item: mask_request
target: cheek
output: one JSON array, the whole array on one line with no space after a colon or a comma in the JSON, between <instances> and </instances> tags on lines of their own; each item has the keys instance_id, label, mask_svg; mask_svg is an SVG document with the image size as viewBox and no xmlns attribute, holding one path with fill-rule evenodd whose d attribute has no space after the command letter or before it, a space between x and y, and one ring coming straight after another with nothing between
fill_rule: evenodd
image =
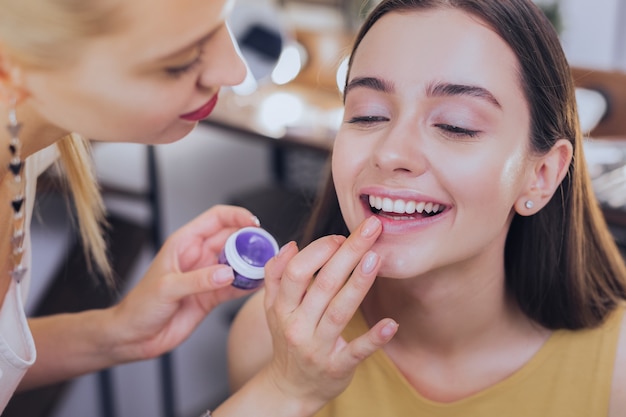
<instances>
[{"instance_id":1,"label":"cheek","mask_svg":"<svg viewBox=\"0 0 626 417\"><path fill-rule=\"evenodd\" d=\"M458 176L466 179L459 190L477 207L479 211L485 213L487 221L491 216L504 219L509 216L515 202L522 190L525 179L523 158L518 152L507 156L501 154L492 156L490 161L483 161L480 165L472 168L474 175L467 172Z\"/></svg>"},{"instance_id":2,"label":"cheek","mask_svg":"<svg viewBox=\"0 0 626 417\"><path fill-rule=\"evenodd\" d=\"M500 179L503 186L512 189L518 189L524 181L526 172L531 168L527 166L528 157L523 152L519 151L507 159L506 159L502 167Z\"/></svg>"},{"instance_id":3,"label":"cheek","mask_svg":"<svg viewBox=\"0 0 626 417\"><path fill-rule=\"evenodd\" d=\"M351 231L354 224L360 221L357 217L362 215L360 212L360 203L355 189L358 178L364 166L363 152L357 152L363 147L355 147L353 142L345 139L338 135L335 141L332 155L331 164L334 183L338 200L344 219Z\"/></svg>"},{"instance_id":4,"label":"cheek","mask_svg":"<svg viewBox=\"0 0 626 417\"><path fill-rule=\"evenodd\" d=\"M93 104L90 106L86 106L92 117L86 117L85 120L93 119L89 127L97 128L105 122L106 130L98 129L92 133L92 137L101 137L105 140L140 142L162 141L167 142L170 138L157 139L158 135L166 130L173 124L177 122L184 124L178 117L185 111L185 105L179 93L150 86L134 86L130 85L125 89L117 88L105 91L100 88L85 92L84 102ZM179 138L172 136L171 140Z\"/></svg>"},{"instance_id":5,"label":"cheek","mask_svg":"<svg viewBox=\"0 0 626 417\"><path fill-rule=\"evenodd\" d=\"M350 181L351 177L349 164L344 161L343 153L336 145L332 154L331 165L332 175L335 188L338 199L343 209L344 200L345 200L348 194L348 190L350 189Z\"/></svg>"},{"instance_id":6,"label":"cheek","mask_svg":"<svg viewBox=\"0 0 626 417\"><path fill-rule=\"evenodd\" d=\"M430 164L435 176L443 188L449 192L454 204L463 212L471 212L473 216L483 217L481 213L497 215L495 210L508 212L520 191L524 178L524 153L518 150L516 145L512 143L498 143L494 139L484 143L471 144L460 150L456 147L452 148L448 146L437 147L429 153Z\"/></svg>"}]
</instances>

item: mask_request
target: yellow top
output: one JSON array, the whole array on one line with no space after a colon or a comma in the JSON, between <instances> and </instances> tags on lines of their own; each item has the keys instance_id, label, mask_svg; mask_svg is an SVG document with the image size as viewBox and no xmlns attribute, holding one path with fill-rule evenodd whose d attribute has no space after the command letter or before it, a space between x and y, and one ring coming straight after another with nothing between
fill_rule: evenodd
<instances>
[{"instance_id":1,"label":"yellow top","mask_svg":"<svg viewBox=\"0 0 626 417\"><path fill-rule=\"evenodd\" d=\"M559 417L574 417L607 416L614 363L621 320L625 308L619 307L599 328L577 331L558 330L554 333L528 363L508 378L474 395L452 403L439 403L424 398L413 388L383 351L379 350L358 367L352 382L342 394L323 408L315 417L393 417L398 416L453 417L538 417L542 416ZM367 331L367 325L359 310L346 329L343 335L349 340Z\"/></svg>"}]
</instances>

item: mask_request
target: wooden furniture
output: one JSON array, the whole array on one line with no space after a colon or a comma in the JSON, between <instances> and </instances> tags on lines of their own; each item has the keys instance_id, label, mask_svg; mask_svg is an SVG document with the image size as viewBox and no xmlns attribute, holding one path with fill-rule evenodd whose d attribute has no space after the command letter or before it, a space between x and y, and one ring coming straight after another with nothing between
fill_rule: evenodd
<instances>
[{"instance_id":1,"label":"wooden furniture","mask_svg":"<svg viewBox=\"0 0 626 417\"><path fill-rule=\"evenodd\" d=\"M595 69L577 68L572 68L572 73L576 86L600 92L606 99L608 106L607 111L597 126L590 133L590 137L607 138L626 138L626 72L618 71L608 71Z\"/></svg>"}]
</instances>

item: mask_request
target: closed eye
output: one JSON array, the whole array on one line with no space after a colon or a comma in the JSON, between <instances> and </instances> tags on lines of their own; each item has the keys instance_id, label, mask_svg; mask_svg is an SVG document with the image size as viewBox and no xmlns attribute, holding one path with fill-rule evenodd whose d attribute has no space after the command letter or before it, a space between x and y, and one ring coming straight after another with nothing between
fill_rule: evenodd
<instances>
[{"instance_id":1,"label":"closed eye","mask_svg":"<svg viewBox=\"0 0 626 417\"><path fill-rule=\"evenodd\" d=\"M459 137L468 137L473 138L477 136L481 131L468 129L457 126L446 124L435 124L435 128L436 127L444 131L444 133L452 136Z\"/></svg>"},{"instance_id":2,"label":"closed eye","mask_svg":"<svg viewBox=\"0 0 626 417\"><path fill-rule=\"evenodd\" d=\"M381 122L385 122L389 120L388 118L381 116L356 116L358 117L354 117L347 120L347 123L352 124L359 124L364 125L373 124Z\"/></svg>"},{"instance_id":3,"label":"closed eye","mask_svg":"<svg viewBox=\"0 0 626 417\"><path fill-rule=\"evenodd\" d=\"M179 66L164 68L167 75L172 77L177 78L189 72L190 72L202 63L202 54L199 54L194 60L186 64Z\"/></svg>"}]
</instances>

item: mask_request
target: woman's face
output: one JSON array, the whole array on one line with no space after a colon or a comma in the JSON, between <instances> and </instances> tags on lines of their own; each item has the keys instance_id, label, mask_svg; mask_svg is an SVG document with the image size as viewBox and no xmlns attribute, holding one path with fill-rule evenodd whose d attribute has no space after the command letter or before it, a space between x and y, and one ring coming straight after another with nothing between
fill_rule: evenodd
<instances>
[{"instance_id":1,"label":"woman's face","mask_svg":"<svg viewBox=\"0 0 626 417\"><path fill-rule=\"evenodd\" d=\"M383 222L383 233L374 248L383 258L381 276L400 278L414 277L439 268L451 267L464 272L475 262L490 268L503 265L503 248L514 205L520 198L522 189L528 182L529 110L520 85L517 60L505 41L479 20L455 9L390 13L381 18L364 38L355 54L345 94L345 116L335 143L332 165L334 180L341 209L349 229L353 230L365 218L375 213Z\"/></svg>"},{"instance_id":2,"label":"woman's face","mask_svg":"<svg viewBox=\"0 0 626 417\"><path fill-rule=\"evenodd\" d=\"M168 143L179 139L191 131L199 119L206 117L214 105L220 86L238 84L245 77L245 68L232 41L225 22L233 2L229 0L135 0L123 2L124 14L128 20L120 33L104 35L89 42L81 53L77 64L56 70L24 70L23 80L29 96L27 101L45 120L63 131L78 133L92 140L149 143Z\"/></svg>"}]
</instances>

